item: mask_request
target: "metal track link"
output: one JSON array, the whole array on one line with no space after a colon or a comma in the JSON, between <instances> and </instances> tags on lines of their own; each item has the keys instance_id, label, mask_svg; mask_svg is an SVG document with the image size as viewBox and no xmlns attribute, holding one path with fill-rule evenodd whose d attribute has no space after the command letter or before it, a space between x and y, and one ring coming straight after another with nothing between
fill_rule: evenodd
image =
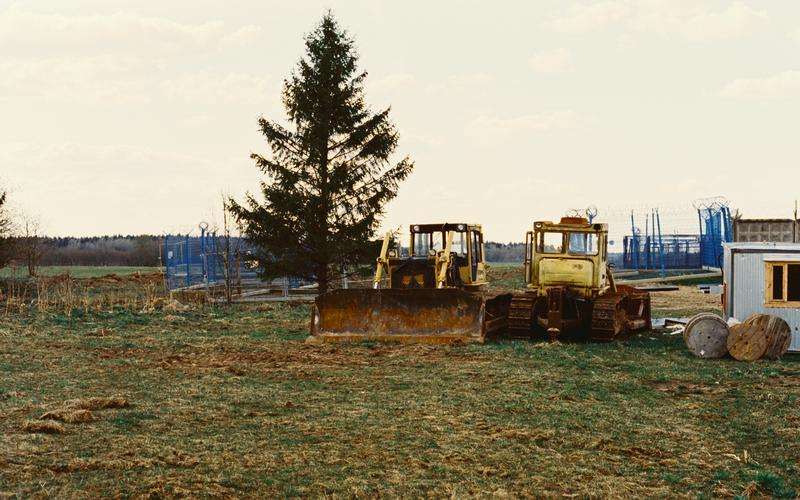
<instances>
[{"instance_id":1,"label":"metal track link","mask_svg":"<svg viewBox=\"0 0 800 500\"><path fill-rule=\"evenodd\" d=\"M533 314L536 297L528 294L515 294L512 298L509 310L508 325L508 330L525 331L531 331L534 321Z\"/></svg>"},{"instance_id":2,"label":"metal track link","mask_svg":"<svg viewBox=\"0 0 800 500\"><path fill-rule=\"evenodd\" d=\"M612 340L624 331L626 322L626 316L624 308L624 301L625 295L620 293L608 293L597 298L594 303L592 310L591 337L596 340Z\"/></svg>"}]
</instances>

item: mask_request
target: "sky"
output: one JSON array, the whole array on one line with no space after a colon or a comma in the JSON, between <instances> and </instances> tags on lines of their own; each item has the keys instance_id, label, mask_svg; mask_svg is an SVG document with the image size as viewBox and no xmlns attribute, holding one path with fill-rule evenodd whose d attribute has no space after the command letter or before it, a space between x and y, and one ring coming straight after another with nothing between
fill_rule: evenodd
<instances>
[{"instance_id":1,"label":"sky","mask_svg":"<svg viewBox=\"0 0 800 500\"><path fill-rule=\"evenodd\" d=\"M285 120L280 100L281 84L303 54L303 39L329 7L356 41L366 79L366 102L376 111L388 106L401 135L396 159L409 154L416 168L387 209L383 229L444 220L482 223L488 241L520 241L533 220L556 219L568 211L594 205L616 235L629 230L631 209L641 225L649 208L660 207L664 232L697 231L693 200L722 195L746 217L791 216L800 181L800 3L795 0L668 0L406 1L138 0L0 0L0 178L16 208L40 219L44 232L54 235L155 234L192 231L202 221L220 221L222 196L257 192L261 176L248 155L269 151L257 127L257 117Z\"/></svg>"}]
</instances>

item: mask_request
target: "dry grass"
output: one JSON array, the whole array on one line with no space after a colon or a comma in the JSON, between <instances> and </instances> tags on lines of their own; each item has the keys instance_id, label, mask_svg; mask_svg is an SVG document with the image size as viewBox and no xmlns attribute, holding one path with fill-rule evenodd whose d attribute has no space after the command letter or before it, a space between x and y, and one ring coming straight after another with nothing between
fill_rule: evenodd
<instances>
[{"instance_id":1,"label":"dry grass","mask_svg":"<svg viewBox=\"0 0 800 500\"><path fill-rule=\"evenodd\" d=\"M25 432L32 433L62 434L66 431L63 425L58 422L51 420L40 421L32 420L27 420L21 425L21 430Z\"/></svg>"},{"instance_id":2,"label":"dry grass","mask_svg":"<svg viewBox=\"0 0 800 500\"><path fill-rule=\"evenodd\" d=\"M795 496L800 489L800 360L795 354L777 362L742 363L698 360L686 351L680 337L650 333L612 344L507 341L468 346L306 345L304 341L309 312L307 305L277 304L167 311L119 307L36 311L30 308L0 321L0 495L35 496L505 496L544 495L609 496ZM655 298L660 316L713 308L712 299L689 289ZM92 420L70 422L67 414L88 411ZM31 430L46 423L61 427L62 434Z\"/></svg>"},{"instance_id":3,"label":"dry grass","mask_svg":"<svg viewBox=\"0 0 800 500\"><path fill-rule=\"evenodd\" d=\"M55 420L68 423L81 423L90 422L94 419L91 411L84 409L75 410L67 408L62 408L56 410L48 411L38 418L41 420Z\"/></svg>"},{"instance_id":4,"label":"dry grass","mask_svg":"<svg viewBox=\"0 0 800 500\"><path fill-rule=\"evenodd\" d=\"M128 400L120 396L114 396L110 397L100 397L80 398L64 402L66 408L72 409L89 410L99 410L113 408L126 408L130 406Z\"/></svg>"}]
</instances>

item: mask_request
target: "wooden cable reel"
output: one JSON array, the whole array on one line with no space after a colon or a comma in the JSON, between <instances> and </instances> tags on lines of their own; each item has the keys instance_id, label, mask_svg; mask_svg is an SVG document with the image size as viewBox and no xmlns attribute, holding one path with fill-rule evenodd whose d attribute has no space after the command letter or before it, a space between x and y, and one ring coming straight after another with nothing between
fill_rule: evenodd
<instances>
[{"instance_id":1,"label":"wooden cable reel","mask_svg":"<svg viewBox=\"0 0 800 500\"><path fill-rule=\"evenodd\" d=\"M777 359L787 352L791 339L791 330L786 321L781 318L764 314L753 314L744 322L731 327L727 345L731 356L740 361L752 361L763 358L770 359Z\"/></svg>"},{"instance_id":2,"label":"wooden cable reel","mask_svg":"<svg viewBox=\"0 0 800 500\"><path fill-rule=\"evenodd\" d=\"M725 321L717 315L710 313L702 313L691 318L684 328L683 336L687 346L692 353L699 357L709 359L723 358L728 352L729 328Z\"/></svg>"}]
</instances>

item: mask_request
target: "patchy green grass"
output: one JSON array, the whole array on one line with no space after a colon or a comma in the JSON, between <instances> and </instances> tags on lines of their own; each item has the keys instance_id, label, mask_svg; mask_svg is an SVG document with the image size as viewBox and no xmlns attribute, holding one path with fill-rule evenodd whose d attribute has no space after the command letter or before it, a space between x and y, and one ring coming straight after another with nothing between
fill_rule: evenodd
<instances>
[{"instance_id":1,"label":"patchy green grass","mask_svg":"<svg viewBox=\"0 0 800 500\"><path fill-rule=\"evenodd\" d=\"M113 274L123 276L134 274L134 273L147 274L160 272L162 268L154 267L112 266L42 266L37 269L38 276L55 276L68 274L76 278L95 278ZM24 278L28 276L26 267L5 267L0 269L0 278Z\"/></svg>"},{"instance_id":2,"label":"patchy green grass","mask_svg":"<svg viewBox=\"0 0 800 500\"><path fill-rule=\"evenodd\" d=\"M690 356L679 337L647 333L619 342L601 344L506 340L469 346L306 345L309 305L269 304L150 312L120 308L74 314L29 311L0 321L0 496L334 496L375 495L398 496L578 495L583 496L797 496L800 492L800 356L794 355L777 362L738 363L732 360L705 361ZM68 405L69 399L123 396L130 406L92 411L91 422L63 423L63 435L23 432L23 422ZM688 290L682 295L661 295L657 307L685 310L709 308Z\"/></svg>"}]
</instances>

